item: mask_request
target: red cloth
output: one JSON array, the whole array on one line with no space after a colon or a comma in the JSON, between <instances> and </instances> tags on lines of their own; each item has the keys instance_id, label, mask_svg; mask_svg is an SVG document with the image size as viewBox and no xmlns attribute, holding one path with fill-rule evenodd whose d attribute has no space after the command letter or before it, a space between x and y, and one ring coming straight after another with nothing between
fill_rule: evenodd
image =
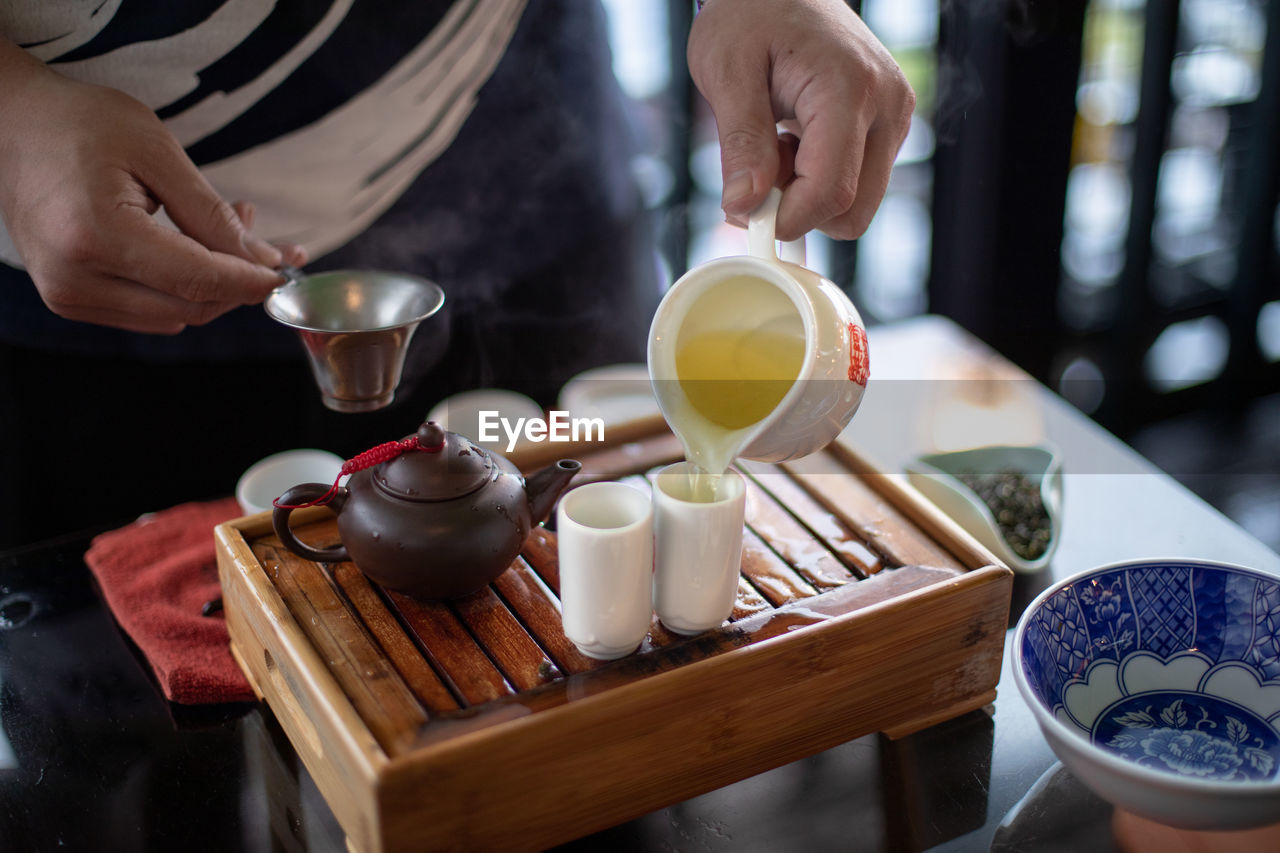
<instances>
[{"instance_id":1,"label":"red cloth","mask_svg":"<svg viewBox=\"0 0 1280 853\"><path fill-rule=\"evenodd\" d=\"M202 704L252 700L255 694L230 652L229 637L222 612L202 616L205 603L222 596L216 568L214 526L241 514L234 497L215 501L183 504L142 518L125 527L96 536L84 557L116 619L144 654L168 699L181 704Z\"/></svg>"}]
</instances>

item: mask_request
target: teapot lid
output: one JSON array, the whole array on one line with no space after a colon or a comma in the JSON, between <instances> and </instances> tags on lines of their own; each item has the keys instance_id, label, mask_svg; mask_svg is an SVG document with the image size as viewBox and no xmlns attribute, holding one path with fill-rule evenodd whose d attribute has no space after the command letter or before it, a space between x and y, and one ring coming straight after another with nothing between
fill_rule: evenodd
<instances>
[{"instance_id":1,"label":"teapot lid","mask_svg":"<svg viewBox=\"0 0 1280 853\"><path fill-rule=\"evenodd\" d=\"M488 453L463 436L445 430L432 420L421 425L416 435L418 447L378 465L372 472L373 482L386 493L405 500L422 502L450 500L474 492L491 478L495 463Z\"/></svg>"}]
</instances>

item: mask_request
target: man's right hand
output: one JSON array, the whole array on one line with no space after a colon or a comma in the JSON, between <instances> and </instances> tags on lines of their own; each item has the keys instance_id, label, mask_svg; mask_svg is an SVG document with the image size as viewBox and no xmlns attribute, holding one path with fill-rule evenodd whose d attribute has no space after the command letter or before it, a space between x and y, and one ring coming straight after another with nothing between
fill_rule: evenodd
<instances>
[{"instance_id":1,"label":"man's right hand","mask_svg":"<svg viewBox=\"0 0 1280 853\"><path fill-rule=\"evenodd\" d=\"M228 204L215 192L155 114L140 102L116 90L73 81L45 67L10 42L0 41L0 217L47 307L65 318L141 332L175 334L186 326L204 324L238 305L258 303L282 280L272 268L284 263L300 265L306 253L298 246L274 247L250 234L252 206ZM154 215L162 206L179 231L159 223Z\"/></svg>"}]
</instances>

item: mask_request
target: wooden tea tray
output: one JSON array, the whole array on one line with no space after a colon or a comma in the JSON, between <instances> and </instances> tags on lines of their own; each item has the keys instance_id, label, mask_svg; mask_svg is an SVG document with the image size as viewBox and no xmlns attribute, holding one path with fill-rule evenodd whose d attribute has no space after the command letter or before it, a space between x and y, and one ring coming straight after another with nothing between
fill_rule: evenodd
<instances>
[{"instance_id":1,"label":"wooden tea tray","mask_svg":"<svg viewBox=\"0 0 1280 853\"><path fill-rule=\"evenodd\" d=\"M537 528L511 569L481 593L450 603L421 603L374 586L352 563L316 564L284 550L263 513L229 522L216 529L219 569L233 653L293 743L356 851L539 849L587 834L874 731L899 736L985 705L995 698L1013 574L898 478L878 475L849 450L835 445L817 455L779 466L748 464L748 509L738 601L729 623L691 639L673 635L656 623L637 654L603 663L581 655L563 635L556 597L559 583L554 532ZM624 478L644 488L646 471L682 456L673 435L648 423L616 431L609 445L534 447L512 458L527 472L569 454L584 462L576 482ZM292 516L301 539L322 546L336 542L336 526L328 509L314 508Z\"/></svg>"}]
</instances>

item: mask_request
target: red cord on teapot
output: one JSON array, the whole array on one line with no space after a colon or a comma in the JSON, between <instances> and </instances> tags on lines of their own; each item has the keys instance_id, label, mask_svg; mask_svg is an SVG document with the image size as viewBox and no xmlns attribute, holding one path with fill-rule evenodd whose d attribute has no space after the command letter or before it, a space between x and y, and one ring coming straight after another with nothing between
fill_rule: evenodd
<instances>
[{"instance_id":1,"label":"red cord on teapot","mask_svg":"<svg viewBox=\"0 0 1280 853\"><path fill-rule=\"evenodd\" d=\"M278 497L273 502L273 506L278 508L295 509L326 505L337 495L340 481L343 477L392 459L410 450L421 450L429 452L437 452L443 447L444 439L441 430L438 443L430 446L423 445L418 434L404 439L389 441L366 450L345 462L329 490L316 499L298 504L281 504Z\"/></svg>"}]
</instances>

